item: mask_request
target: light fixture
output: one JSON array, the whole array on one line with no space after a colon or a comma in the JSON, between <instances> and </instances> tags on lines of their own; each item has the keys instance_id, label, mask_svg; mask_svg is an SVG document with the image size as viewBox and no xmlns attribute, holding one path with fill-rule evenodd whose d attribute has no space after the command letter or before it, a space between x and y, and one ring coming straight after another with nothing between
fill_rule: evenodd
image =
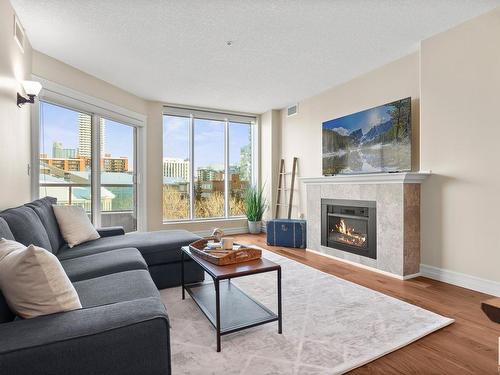
<instances>
[{"instance_id":1,"label":"light fixture","mask_svg":"<svg viewBox=\"0 0 500 375\"><path fill-rule=\"evenodd\" d=\"M29 97L27 98L24 97L18 93L17 94L17 106L20 107L26 103L30 103L33 104L34 102L34 98L38 95L42 88L42 86L39 82L33 81L22 81L22 85L26 94Z\"/></svg>"}]
</instances>

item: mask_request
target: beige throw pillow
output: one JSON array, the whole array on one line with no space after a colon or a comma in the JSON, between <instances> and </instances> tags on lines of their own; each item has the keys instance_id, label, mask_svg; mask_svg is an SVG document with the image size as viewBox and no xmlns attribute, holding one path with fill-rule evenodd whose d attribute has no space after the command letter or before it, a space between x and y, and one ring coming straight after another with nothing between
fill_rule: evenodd
<instances>
[{"instance_id":1,"label":"beige throw pillow","mask_svg":"<svg viewBox=\"0 0 500 375\"><path fill-rule=\"evenodd\" d=\"M57 258L47 250L31 245L27 247L15 241L0 239L0 289L12 311L22 318L32 318L43 315L78 309L82 307L78 295Z\"/></svg>"},{"instance_id":2,"label":"beige throw pillow","mask_svg":"<svg viewBox=\"0 0 500 375\"><path fill-rule=\"evenodd\" d=\"M61 233L70 248L71 248L82 243L100 238L98 233L92 224L85 211L81 206L66 206L54 205L53 208Z\"/></svg>"}]
</instances>

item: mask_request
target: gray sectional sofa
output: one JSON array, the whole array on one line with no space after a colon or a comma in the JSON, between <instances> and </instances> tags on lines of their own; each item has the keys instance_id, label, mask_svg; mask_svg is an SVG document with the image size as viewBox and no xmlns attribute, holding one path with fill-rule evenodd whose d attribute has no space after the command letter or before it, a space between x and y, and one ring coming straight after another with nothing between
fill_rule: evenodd
<instances>
[{"instance_id":1,"label":"gray sectional sofa","mask_svg":"<svg viewBox=\"0 0 500 375\"><path fill-rule=\"evenodd\" d=\"M35 374L121 374L170 374L170 353L169 322L166 309L160 299L158 289L180 285L180 247L200 238L188 231L180 230L135 233L125 234L123 229L116 227L99 230L101 238L69 249L62 237L51 206L57 202L54 198L47 197L22 206L0 212L0 237L18 241L27 246L33 244L49 250L58 257L69 278L73 283L81 301L82 309L24 320L15 316L0 292L0 374L30 375ZM192 282L203 280L203 271L192 261L186 265L185 274L186 280Z\"/></svg>"}]
</instances>

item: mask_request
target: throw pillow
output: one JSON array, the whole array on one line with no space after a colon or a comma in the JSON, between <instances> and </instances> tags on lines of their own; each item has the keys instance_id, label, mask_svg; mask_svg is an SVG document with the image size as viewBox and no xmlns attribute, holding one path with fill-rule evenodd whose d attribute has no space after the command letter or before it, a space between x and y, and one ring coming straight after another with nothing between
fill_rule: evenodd
<instances>
[{"instance_id":1,"label":"throw pillow","mask_svg":"<svg viewBox=\"0 0 500 375\"><path fill-rule=\"evenodd\" d=\"M0 289L12 311L22 318L32 318L43 315L78 309L82 307L77 293L56 256L44 249L33 245L27 247L15 241L0 239Z\"/></svg>"},{"instance_id":2,"label":"throw pillow","mask_svg":"<svg viewBox=\"0 0 500 375\"><path fill-rule=\"evenodd\" d=\"M61 233L70 248L71 248L82 243L100 238L98 233L92 224L87 214L83 208L79 206L66 206L54 205L53 208Z\"/></svg>"}]
</instances>

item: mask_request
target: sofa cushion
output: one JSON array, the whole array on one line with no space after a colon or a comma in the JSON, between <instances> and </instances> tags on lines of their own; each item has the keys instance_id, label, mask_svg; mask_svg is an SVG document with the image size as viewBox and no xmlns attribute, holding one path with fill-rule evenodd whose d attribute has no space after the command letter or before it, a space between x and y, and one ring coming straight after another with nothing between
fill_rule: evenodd
<instances>
[{"instance_id":1,"label":"sofa cushion","mask_svg":"<svg viewBox=\"0 0 500 375\"><path fill-rule=\"evenodd\" d=\"M71 249L65 246L59 251L58 256L61 260L98 253L104 251L108 251L113 249L129 247L137 248L141 253L148 265L164 264L181 261L181 255L180 248L200 238L199 236L185 230L164 230L166 231L146 232L137 232L124 235L102 238L76 246Z\"/></svg>"},{"instance_id":2,"label":"sofa cushion","mask_svg":"<svg viewBox=\"0 0 500 375\"><path fill-rule=\"evenodd\" d=\"M28 246L32 244L52 252L51 244L47 233L39 217L32 208L24 206L19 207L13 208L4 211L0 213L0 217L4 219L7 223L16 241Z\"/></svg>"},{"instance_id":3,"label":"sofa cushion","mask_svg":"<svg viewBox=\"0 0 500 375\"><path fill-rule=\"evenodd\" d=\"M153 297L159 298L159 293L152 280L148 271L144 270L132 270L80 281L73 284L78 294L83 307L85 308L127 301L144 298Z\"/></svg>"},{"instance_id":4,"label":"sofa cushion","mask_svg":"<svg viewBox=\"0 0 500 375\"><path fill-rule=\"evenodd\" d=\"M33 209L40 219L47 233L54 254L56 254L59 248L61 248L65 243L60 231L59 226L55 217L52 205L57 204L57 199L52 197L45 197L26 204L24 205Z\"/></svg>"},{"instance_id":5,"label":"sofa cushion","mask_svg":"<svg viewBox=\"0 0 500 375\"><path fill-rule=\"evenodd\" d=\"M60 261L63 267L70 280L73 282L102 276L125 271L142 269L143 271L148 269L145 261L138 250L134 248L127 248L123 249L119 249L96 254L69 259Z\"/></svg>"},{"instance_id":6,"label":"sofa cushion","mask_svg":"<svg viewBox=\"0 0 500 375\"><path fill-rule=\"evenodd\" d=\"M0 217L0 238L4 238L8 240L14 240L14 237L7 223L4 219Z\"/></svg>"}]
</instances>

